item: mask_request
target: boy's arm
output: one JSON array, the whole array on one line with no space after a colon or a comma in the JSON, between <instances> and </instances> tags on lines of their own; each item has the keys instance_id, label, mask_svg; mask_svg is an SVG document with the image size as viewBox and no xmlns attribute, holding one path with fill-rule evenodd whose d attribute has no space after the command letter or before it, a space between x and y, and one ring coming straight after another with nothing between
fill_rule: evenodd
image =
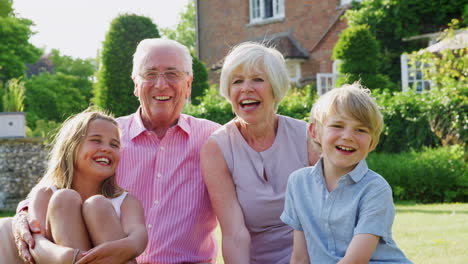
<instances>
[{"instance_id":1,"label":"boy's arm","mask_svg":"<svg viewBox=\"0 0 468 264\"><path fill-rule=\"evenodd\" d=\"M373 254L374 251L377 246L380 237L370 234L356 234L352 239L346 251L345 256L337 264L349 264L368 263Z\"/></svg>"},{"instance_id":2,"label":"boy's arm","mask_svg":"<svg viewBox=\"0 0 468 264\"><path fill-rule=\"evenodd\" d=\"M306 242L305 238L304 233L303 231L294 230L293 239L293 250L290 262L292 264L302 264L302 263L306 264L310 263L309 255L308 255Z\"/></svg>"}]
</instances>

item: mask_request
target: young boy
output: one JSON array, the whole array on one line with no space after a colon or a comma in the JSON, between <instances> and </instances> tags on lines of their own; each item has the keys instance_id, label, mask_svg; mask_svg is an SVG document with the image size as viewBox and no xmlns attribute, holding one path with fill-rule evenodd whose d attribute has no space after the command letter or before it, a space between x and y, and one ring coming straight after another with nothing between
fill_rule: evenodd
<instances>
[{"instance_id":1,"label":"young boy","mask_svg":"<svg viewBox=\"0 0 468 264\"><path fill-rule=\"evenodd\" d=\"M282 221L294 228L294 244L290 263L411 263L397 246L392 238L391 229L395 214L391 188L382 176L368 169L365 159L368 153L376 148L383 125L383 120L376 104L368 90L357 83L334 89L319 98L311 111L309 131L312 143L321 151L322 156L315 166L301 169L292 173L288 182L285 207L281 217Z\"/></svg>"}]
</instances>

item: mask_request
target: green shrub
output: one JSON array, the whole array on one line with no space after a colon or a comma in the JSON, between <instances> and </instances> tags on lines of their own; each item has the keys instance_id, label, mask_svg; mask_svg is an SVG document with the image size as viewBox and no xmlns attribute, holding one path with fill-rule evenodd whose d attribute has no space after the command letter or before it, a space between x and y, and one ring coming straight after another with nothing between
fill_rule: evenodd
<instances>
[{"instance_id":1,"label":"green shrub","mask_svg":"<svg viewBox=\"0 0 468 264\"><path fill-rule=\"evenodd\" d=\"M315 91L312 86L308 85L302 88L294 88L290 89L288 93L278 106L278 114L287 116L306 121L308 122L311 108L313 104L317 99L317 95Z\"/></svg>"},{"instance_id":2,"label":"green shrub","mask_svg":"<svg viewBox=\"0 0 468 264\"><path fill-rule=\"evenodd\" d=\"M24 82L19 79L13 78L7 82L5 92L1 97L2 101L3 111L8 112L21 112L24 110L25 88Z\"/></svg>"},{"instance_id":3,"label":"green shrub","mask_svg":"<svg viewBox=\"0 0 468 264\"><path fill-rule=\"evenodd\" d=\"M379 70L380 66L380 60L379 45L377 41L370 31L368 25L361 25L357 26L351 26L342 31L338 40L333 50L333 59L342 61L338 65L338 70L341 76L336 80L336 85L349 84L359 81L365 86L371 89L381 89L388 88L390 84L387 77L380 74Z\"/></svg>"},{"instance_id":4,"label":"green shrub","mask_svg":"<svg viewBox=\"0 0 468 264\"><path fill-rule=\"evenodd\" d=\"M373 94L376 98L377 102L381 109L385 125L383 133L381 134L380 141L375 152L382 152L397 153L412 150L421 150L424 146L435 147L440 145L440 140L431 129L428 116L429 112L429 107L432 103L430 94L426 93L418 93L411 91L393 93L385 92L374 92Z\"/></svg>"},{"instance_id":5,"label":"green shrub","mask_svg":"<svg viewBox=\"0 0 468 264\"><path fill-rule=\"evenodd\" d=\"M191 100L192 104L197 105L200 103L199 99L205 92L209 87L208 80L208 72L206 68L204 63L194 56L192 54L192 62L193 78L191 96Z\"/></svg>"},{"instance_id":6,"label":"green shrub","mask_svg":"<svg viewBox=\"0 0 468 264\"><path fill-rule=\"evenodd\" d=\"M42 119L36 121L34 130L28 127L27 130L27 136L30 137L37 137L44 138L46 143L51 143L54 137L61 125L61 124L54 121L49 121L43 120Z\"/></svg>"},{"instance_id":7,"label":"green shrub","mask_svg":"<svg viewBox=\"0 0 468 264\"><path fill-rule=\"evenodd\" d=\"M367 161L369 168L382 175L389 183L392 187L395 200L411 200L424 203L455 202L468 202L468 167L464 160L464 148L458 145L453 146L434 148L424 148L419 152L413 151L396 154L388 153L372 153L368 156Z\"/></svg>"},{"instance_id":8,"label":"green shrub","mask_svg":"<svg viewBox=\"0 0 468 264\"><path fill-rule=\"evenodd\" d=\"M116 116L122 116L130 114L136 111L139 105L139 101L134 95L134 84L131 78L133 55L139 42L144 39L149 38L156 38L160 37L157 27L148 17L131 14L121 14L113 20L104 40L101 55L101 66L98 75L98 83L94 86L95 104L110 111Z\"/></svg>"},{"instance_id":9,"label":"green shrub","mask_svg":"<svg viewBox=\"0 0 468 264\"><path fill-rule=\"evenodd\" d=\"M193 116L210 120L216 122L220 124L224 124L230 121L235 116L232 112L231 104L223 97L220 95L216 85L212 85L209 89L205 90L203 96L197 98L200 102L197 106L190 103L187 103L184 107L183 113L185 113Z\"/></svg>"}]
</instances>

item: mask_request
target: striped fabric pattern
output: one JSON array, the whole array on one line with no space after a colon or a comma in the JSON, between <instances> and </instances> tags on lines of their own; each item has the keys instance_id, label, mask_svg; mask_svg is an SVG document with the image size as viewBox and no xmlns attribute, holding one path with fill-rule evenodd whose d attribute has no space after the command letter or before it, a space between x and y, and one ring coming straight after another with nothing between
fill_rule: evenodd
<instances>
[{"instance_id":1,"label":"striped fabric pattern","mask_svg":"<svg viewBox=\"0 0 468 264\"><path fill-rule=\"evenodd\" d=\"M117 178L120 186L138 198L143 204L149 239L148 245L144 253L137 258L138 263L154 263L163 264L187 262L191 263L204 262L215 263L218 250L214 232L217 222L210 203L208 194L202 178L200 164L200 148L207 139L220 125L210 121L196 118L182 114L176 126L170 128L162 139L158 138L154 132L146 130L142 122L139 111L129 116L121 117L117 119L122 130L120 163L117 172Z\"/></svg>"}]
</instances>

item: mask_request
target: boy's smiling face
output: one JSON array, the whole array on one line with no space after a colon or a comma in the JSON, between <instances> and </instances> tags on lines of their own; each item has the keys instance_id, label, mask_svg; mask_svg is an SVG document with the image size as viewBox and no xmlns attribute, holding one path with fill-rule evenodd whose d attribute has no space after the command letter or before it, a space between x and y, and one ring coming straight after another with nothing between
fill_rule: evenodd
<instances>
[{"instance_id":1,"label":"boy's smiling face","mask_svg":"<svg viewBox=\"0 0 468 264\"><path fill-rule=\"evenodd\" d=\"M327 174L332 174L336 176L342 176L353 170L356 165L362 160L366 158L369 152L373 150L371 146L372 138L370 129L357 120L351 117L347 114L335 113L328 116L324 124L318 126L312 122L309 129L313 140L320 144L321 146L324 163L324 172Z\"/></svg>"}]
</instances>

